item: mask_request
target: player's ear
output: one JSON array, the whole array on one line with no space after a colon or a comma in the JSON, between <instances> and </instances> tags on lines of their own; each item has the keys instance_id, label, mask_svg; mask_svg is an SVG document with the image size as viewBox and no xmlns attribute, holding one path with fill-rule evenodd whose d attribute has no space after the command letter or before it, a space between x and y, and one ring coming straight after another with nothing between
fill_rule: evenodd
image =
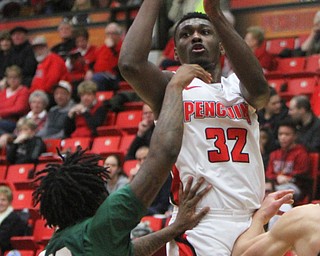
<instances>
[{"instance_id":1,"label":"player's ear","mask_svg":"<svg viewBox=\"0 0 320 256\"><path fill-rule=\"evenodd\" d=\"M175 61L180 61L177 53L176 46L174 49L174 57Z\"/></svg>"},{"instance_id":2,"label":"player's ear","mask_svg":"<svg viewBox=\"0 0 320 256\"><path fill-rule=\"evenodd\" d=\"M219 43L220 55L225 55L225 50L221 42Z\"/></svg>"}]
</instances>

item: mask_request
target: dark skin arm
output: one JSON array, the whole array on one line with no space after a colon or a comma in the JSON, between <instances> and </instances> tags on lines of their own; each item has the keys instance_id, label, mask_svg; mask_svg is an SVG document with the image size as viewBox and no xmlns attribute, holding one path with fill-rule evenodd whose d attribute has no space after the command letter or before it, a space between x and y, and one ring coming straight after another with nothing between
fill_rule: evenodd
<instances>
[{"instance_id":1,"label":"dark skin arm","mask_svg":"<svg viewBox=\"0 0 320 256\"><path fill-rule=\"evenodd\" d=\"M133 241L135 255L144 256L151 255L159 249L166 243L173 239L187 230L191 229L199 223L199 222L209 210L209 208L203 208L200 212L196 214L195 212L197 204L204 195L211 189L211 185L208 186L203 190L199 192L200 186L203 184L204 180L203 178L198 181L192 189L191 188L193 180L191 176L190 177L183 192L181 184L179 194L180 202L179 211L175 222L161 230L142 237L137 239Z\"/></svg>"},{"instance_id":2,"label":"dark skin arm","mask_svg":"<svg viewBox=\"0 0 320 256\"><path fill-rule=\"evenodd\" d=\"M220 39L227 56L231 63L234 71L240 80L241 82L241 91L244 97L251 105L257 109L263 108L268 101L269 93L268 84L263 74L263 72L258 60L254 55L251 50L240 36L234 29L224 16L220 8L220 0L204 0L204 8L206 13L209 17Z\"/></svg>"},{"instance_id":3,"label":"dark skin arm","mask_svg":"<svg viewBox=\"0 0 320 256\"><path fill-rule=\"evenodd\" d=\"M160 111L166 87L173 73L164 73L154 64L148 61L148 56L151 48L153 28L159 13L162 2L161 0L144 0L134 21L125 37L120 54L118 65L122 75L133 87L137 93L152 109L157 119L157 117Z\"/></svg>"},{"instance_id":4,"label":"dark skin arm","mask_svg":"<svg viewBox=\"0 0 320 256\"><path fill-rule=\"evenodd\" d=\"M160 115L151 140L149 153L147 158L140 168L137 174L131 183L132 190L146 208L151 204L162 186L168 177L169 171L175 162L180 150L182 141L183 129L183 115L182 92L183 88L189 84L195 77L201 77L204 79L211 76L203 69L197 65L182 65L177 71L166 88L166 93Z\"/></svg>"}]
</instances>

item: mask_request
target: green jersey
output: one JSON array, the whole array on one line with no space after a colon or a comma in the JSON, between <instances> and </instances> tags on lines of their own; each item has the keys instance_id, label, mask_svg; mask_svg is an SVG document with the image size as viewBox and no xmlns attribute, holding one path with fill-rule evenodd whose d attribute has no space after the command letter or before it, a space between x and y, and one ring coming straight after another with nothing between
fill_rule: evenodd
<instances>
[{"instance_id":1,"label":"green jersey","mask_svg":"<svg viewBox=\"0 0 320 256\"><path fill-rule=\"evenodd\" d=\"M77 224L56 232L50 240L46 248L46 255L67 256L65 255L80 256L127 256L134 255L133 248L130 238L130 232L139 222L144 215L146 210L145 208L132 192L130 185L126 185L125 187L111 194L98 209L96 213L93 217L84 220Z\"/></svg>"}]
</instances>

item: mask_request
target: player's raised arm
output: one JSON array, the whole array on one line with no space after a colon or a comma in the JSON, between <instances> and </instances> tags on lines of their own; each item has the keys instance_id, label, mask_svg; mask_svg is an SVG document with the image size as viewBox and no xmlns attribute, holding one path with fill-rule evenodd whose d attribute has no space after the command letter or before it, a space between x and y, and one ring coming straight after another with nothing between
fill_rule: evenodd
<instances>
[{"instance_id":1,"label":"player's raised arm","mask_svg":"<svg viewBox=\"0 0 320 256\"><path fill-rule=\"evenodd\" d=\"M170 78L163 73L156 65L148 61L148 56L151 49L152 38L152 34L155 23L159 13L162 2L162 0L144 0L134 21L127 33L122 46L118 65L122 75L133 87L138 94L153 110L156 116L159 114L165 91L165 88Z\"/></svg>"},{"instance_id":2,"label":"player's raised arm","mask_svg":"<svg viewBox=\"0 0 320 256\"><path fill-rule=\"evenodd\" d=\"M177 71L167 86L164 100L160 115L150 143L150 149L147 158L140 168L137 174L131 184L132 190L140 200L146 207L150 205L168 176L170 169L175 162L180 150L182 141L183 129L183 114L182 91L195 77L201 77L204 79L210 79L211 75L198 65L182 65Z\"/></svg>"},{"instance_id":3,"label":"player's raised arm","mask_svg":"<svg viewBox=\"0 0 320 256\"><path fill-rule=\"evenodd\" d=\"M262 108L267 102L269 95L268 85L263 73L262 69L257 59L254 55L252 51L241 37L227 20L224 16L220 8L220 0L204 0L204 8L212 23L218 35L225 50L227 57L232 64L232 68L240 80L242 85L241 90L246 100L257 109Z\"/></svg>"}]
</instances>

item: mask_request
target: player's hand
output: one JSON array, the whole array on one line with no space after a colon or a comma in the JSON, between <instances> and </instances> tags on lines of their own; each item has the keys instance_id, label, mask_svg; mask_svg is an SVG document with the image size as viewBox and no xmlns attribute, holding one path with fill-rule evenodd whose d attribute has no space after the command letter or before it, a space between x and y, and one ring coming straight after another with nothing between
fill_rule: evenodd
<instances>
[{"instance_id":1,"label":"player's hand","mask_svg":"<svg viewBox=\"0 0 320 256\"><path fill-rule=\"evenodd\" d=\"M212 77L210 73L206 71L200 66L196 64L182 64L184 65L180 66L172 78L170 82L171 83L175 83L183 87L183 88L189 85L193 79L197 77L206 83L211 83L212 81Z\"/></svg>"},{"instance_id":2,"label":"player's hand","mask_svg":"<svg viewBox=\"0 0 320 256\"><path fill-rule=\"evenodd\" d=\"M203 1L204 9L206 13L209 17L215 17L217 11L220 10L220 0L205 0Z\"/></svg>"},{"instance_id":3,"label":"player's hand","mask_svg":"<svg viewBox=\"0 0 320 256\"><path fill-rule=\"evenodd\" d=\"M281 190L283 191L278 191L268 194L265 198L260 208L255 214L255 218L261 218L262 222L266 225L272 217L277 214L281 215L284 212L279 211L279 208L284 204L293 204L293 190Z\"/></svg>"},{"instance_id":4,"label":"player's hand","mask_svg":"<svg viewBox=\"0 0 320 256\"><path fill-rule=\"evenodd\" d=\"M198 203L208 192L212 187L211 185L206 186L205 188L200 191L199 190L205 181L204 178L199 179L197 183L192 187L193 179L194 178L190 177L183 191L182 186L180 184L179 195L179 210L175 222L171 225L175 225L175 228L182 233L196 226L203 217L208 213L210 208L206 207L200 210L200 212L196 213L196 208Z\"/></svg>"}]
</instances>

